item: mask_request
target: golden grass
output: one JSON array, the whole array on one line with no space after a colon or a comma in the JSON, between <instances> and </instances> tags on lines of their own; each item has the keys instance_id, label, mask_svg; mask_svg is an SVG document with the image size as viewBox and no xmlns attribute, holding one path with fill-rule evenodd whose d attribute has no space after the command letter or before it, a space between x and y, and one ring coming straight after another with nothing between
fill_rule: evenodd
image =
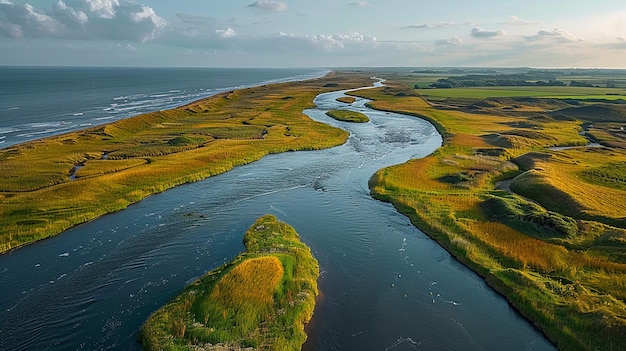
<instances>
[{"instance_id":1,"label":"golden grass","mask_svg":"<svg viewBox=\"0 0 626 351\"><path fill-rule=\"evenodd\" d=\"M343 103L350 104L354 103L356 100L356 98L349 96L345 96L335 99L338 101Z\"/></svg>"},{"instance_id":2,"label":"golden grass","mask_svg":"<svg viewBox=\"0 0 626 351\"><path fill-rule=\"evenodd\" d=\"M444 136L444 146L428 157L381 170L371 179L370 186L373 196L392 203L418 226L463 262L481 274L539 327L563 350L625 349L626 340L626 230L623 223L626 203L625 167L618 167L626 161L624 150L580 148L558 151L548 150L551 145L580 145L585 141L579 134L583 120L556 121L551 118L536 118L534 112L526 116L523 106L505 116L494 113L467 113L459 109L446 109L432 105L416 96L397 96L407 88L391 85L386 88L358 92L373 101L370 106L384 110L404 113L425 118L433 123ZM513 179L512 189L545 205L550 212L507 190L495 190L496 184L503 179ZM516 204L517 208L500 208L498 213L487 212L487 199L502 199L503 203ZM494 215L503 221L491 220Z\"/></svg>"},{"instance_id":3,"label":"golden grass","mask_svg":"<svg viewBox=\"0 0 626 351\"><path fill-rule=\"evenodd\" d=\"M306 339L303 326L310 320L318 291L316 281L319 276L319 266L311 254L310 249L299 240L298 235L293 228L279 221L273 216L266 215L258 219L250 228L244 237L246 251L228 264L212 271L188 287L170 303L151 315L141 329L141 341L145 350L192 350L218 344L234 349L241 347L252 347L258 350L299 350Z\"/></svg>"},{"instance_id":4,"label":"golden grass","mask_svg":"<svg viewBox=\"0 0 626 351\"><path fill-rule=\"evenodd\" d=\"M325 114L330 117L340 121L343 121L357 123L364 123L369 122L369 118L365 115L359 112L344 110L330 110Z\"/></svg>"},{"instance_id":5,"label":"golden grass","mask_svg":"<svg viewBox=\"0 0 626 351\"><path fill-rule=\"evenodd\" d=\"M239 90L218 95L171 110L149 113L102 126L14 146L0 151L0 199L0 253L59 233L75 225L121 209L149 195L182 184L199 180L257 160L268 154L290 151L321 149L343 144L348 136L347 132L312 120L301 112L312 106L314 97L324 92L370 85L372 80L366 75L349 75L333 73L324 78L300 82L276 84ZM76 179L72 180L74 166L85 165L75 174Z\"/></svg>"}]
</instances>

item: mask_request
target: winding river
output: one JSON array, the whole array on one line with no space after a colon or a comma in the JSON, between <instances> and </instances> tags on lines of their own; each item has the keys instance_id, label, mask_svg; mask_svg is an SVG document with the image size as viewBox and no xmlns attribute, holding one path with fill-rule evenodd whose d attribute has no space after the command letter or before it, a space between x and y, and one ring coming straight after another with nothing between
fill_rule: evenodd
<instances>
[{"instance_id":1,"label":"winding river","mask_svg":"<svg viewBox=\"0 0 626 351\"><path fill-rule=\"evenodd\" d=\"M196 183L185 185L151 197L125 210L74 228L56 237L0 256L0 350L139 350L137 330L150 313L176 295L185 285L209 270L231 259L243 250L242 235L261 214L272 213L295 228L320 262L322 273L319 283L322 295L307 331L309 335L305 350L555 350L553 346L479 277L459 263L389 205L371 199L366 182L380 168L427 155L441 145L442 139L431 124L413 117L370 110L362 98L349 106L335 101L343 92L321 94L316 99L317 108L305 111L311 118L346 129L352 133L347 144L327 150L278 154ZM338 122L325 116L325 109L348 108L366 113L372 121L363 125Z\"/></svg>"}]
</instances>

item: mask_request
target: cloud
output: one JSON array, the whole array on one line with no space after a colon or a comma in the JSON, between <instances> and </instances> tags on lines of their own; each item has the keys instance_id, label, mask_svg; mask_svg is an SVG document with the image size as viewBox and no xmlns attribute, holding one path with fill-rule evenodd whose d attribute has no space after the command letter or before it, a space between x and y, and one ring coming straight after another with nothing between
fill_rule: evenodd
<instances>
[{"instance_id":1,"label":"cloud","mask_svg":"<svg viewBox=\"0 0 626 351\"><path fill-rule=\"evenodd\" d=\"M472 26L477 25L473 22L466 22L462 23L450 22L439 22L434 24L430 23L408 25L400 27L400 29L434 29L450 27Z\"/></svg>"},{"instance_id":2,"label":"cloud","mask_svg":"<svg viewBox=\"0 0 626 351\"><path fill-rule=\"evenodd\" d=\"M219 29L215 31L218 36L222 38L231 38L236 36L237 35L235 31L232 28L228 27L227 29L221 30Z\"/></svg>"},{"instance_id":3,"label":"cloud","mask_svg":"<svg viewBox=\"0 0 626 351\"><path fill-rule=\"evenodd\" d=\"M265 11L272 12L283 12L288 10L288 6L285 2L270 0L258 0L253 3L248 5L247 8L257 8Z\"/></svg>"},{"instance_id":4,"label":"cloud","mask_svg":"<svg viewBox=\"0 0 626 351\"><path fill-rule=\"evenodd\" d=\"M539 21L525 20L520 18L516 16L509 16L509 20L505 22L504 23L504 24L511 25L529 25L542 23Z\"/></svg>"},{"instance_id":5,"label":"cloud","mask_svg":"<svg viewBox=\"0 0 626 351\"><path fill-rule=\"evenodd\" d=\"M539 31L536 35L528 36L524 36L525 39L530 42L553 41L565 43L568 42L575 42L580 40L570 33L564 30L556 28L551 31L547 31L543 30Z\"/></svg>"},{"instance_id":6,"label":"cloud","mask_svg":"<svg viewBox=\"0 0 626 351\"><path fill-rule=\"evenodd\" d=\"M474 27L471 31L471 36L475 38L491 38L500 36L504 36L506 33L502 30L487 30L480 27Z\"/></svg>"},{"instance_id":7,"label":"cloud","mask_svg":"<svg viewBox=\"0 0 626 351\"><path fill-rule=\"evenodd\" d=\"M85 3L88 5L90 12L101 18L111 19L115 17L116 13L116 8L120 6L119 0L85 0Z\"/></svg>"},{"instance_id":8,"label":"cloud","mask_svg":"<svg viewBox=\"0 0 626 351\"><path fill-rule=\"evenodd\" d=\"M31 4L17 5L10 2L5 2L0 5L0 36L15 38L34 37L53 36L57 35L64 30L63 24L49 15L35 8Z\"/></svg>"},{"instance_id":9,"label":"cloud","mask_svg":"<svg viewBox=\"0 0 626 351\"><path fill-rule=\"evenodd\" d=\"M456 37L452 37L448 39L445 39L437 40L433 43L437 46L442 47L457 46L461 46L463 43L463 41Z\"/></svg>"},{"instance_id":10,"label":"cloud","mask_svg":"<svg viewBox=\"0 0 626 351\"><path fill-rule=\"evenodd\" d=\"M371 7L371 4L366 1L356 1L348 3L349 6L360 7Z\"/></svg>"},{"instance_id":11,"label":"cloud","mask_svg":"<svg viewBox=\"0 0 626 351\"><path fill-rule=\"evenodd\" d=\"M139 42L143 42L157 38L161 32L167 28L168 22L159 16L153 8L132 3L121 5L118 0L85 0L80 2L74 1L72 6L68 5L64 0L59 0L48 9L36 8L29 4L15 4L6 0L0 0L0 33L0 37L19 38L37 38L74 39L87 40L91 39L124 40Z\"/></svg>"}]
</instances>

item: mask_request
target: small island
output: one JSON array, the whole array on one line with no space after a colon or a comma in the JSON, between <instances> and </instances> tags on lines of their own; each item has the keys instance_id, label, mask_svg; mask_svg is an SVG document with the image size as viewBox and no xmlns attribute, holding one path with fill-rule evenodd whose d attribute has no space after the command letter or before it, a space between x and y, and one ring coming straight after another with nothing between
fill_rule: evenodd
<instances>
[{"instance_id":1,"label":"small island","mask_svg":"<svg viewBox=\"0 0 626 351\"><path fill-rule=\"evenodd\" d=\"M355 102L356 100L356 98L351 96L343 96L338 98L337 97L336 101L348 104L351 104Z\"/></svg>"},{"instance_id":2,"label":"small island","mask_svg":"<svg viewBox=\"0 0 626 351\"><path fill-rule=\"evenodd\" d=\"M303 328L312 316L317 294L317 279L320 273L318 263L307 246L299 240L299 236L293 228L271 215L265 215L257 220L246 233L244 239L246 250L231 262L210 272L189 286L171 302L151 315L142 327L140 339L145 350L233 350L243 348L269 350L300 350L307 337Z\"/></svg>"},{"instance_id":3,"label":"small island","mask_svg":"<svg viewBox=\"0 0 626 351\"><path fill-rule=\"evenodd\" d=\"M326 115L340 121L358 123L365 123L369 122L369 118L365 115L359 112L344 110L331 110L327 112L326 111Z\"/></svg>"}]
</instances>

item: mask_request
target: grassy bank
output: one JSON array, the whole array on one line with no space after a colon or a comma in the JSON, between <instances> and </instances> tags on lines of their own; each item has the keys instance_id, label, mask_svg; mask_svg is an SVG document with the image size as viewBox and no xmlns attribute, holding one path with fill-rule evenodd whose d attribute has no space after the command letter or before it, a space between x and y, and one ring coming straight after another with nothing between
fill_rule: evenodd
<instances>
[{"instance_id":1,"label":"grassy bank","mask_svg":"<svg viewBox=\"0 0 626 351\"><path fill-rule=\"evenodd\" d=\"M308 247L300 241L298 235L293 228L271 216L267 215L258 219L246 233L244 239L246 251L231 262L209 273L189 286L172 302L152 314L143 326L141 332L141 340L145 350L195 350L199 348L205 350L217 350L220 346L228 349L245 348L249 347L258 350L299 350L306 339L303 326L311 319L317 294L317 279L319 275L319 268Z\"/></svg>"},{"instance_id":2,"label":"grassy bank","mask_svg":"<svg viewBox=\"0 0 626 351\"><path fill-rule=\"evenodd\" d=\"M350 122L357 123L365 123L369 122L369 118L365 115L359 112L350 111L344 110L330 110L325 114L330 117L340 121Z\"/></svg>"},{"instance_id":3,"label":"grassy bank","mask_svg":"<svg viewBox=\"0 0 626 351\"><path fill-rule=\"evenodd\" d=\"M551 339L562 350L626 350L626 193L625 173L626 150L619 148L591 148L551 149L555 146L576 146L588 143L580 133L592 118L601 123L621 123L603 120L595 112L588 115L582 112L600 109L618 110L622 107L599 105L589 110L587 102L581 106L554 99L512 99L458 98L426 100L406 85L389 83L388 87L357 92L361 96L374 100L370 105L378 109L410 114L430 120L444 136L444 146L428 157L381 170L372 177L370 187L375 198L393 203L398 210L410 217L414 224L436 240L462 262L480 274ZM626 115L614 114L611 119L626 119Z\"/></svg>"},{"instance_id":4,"label":"grassy bank","mask_svg":"<svg viewBox=\"0 0 626 351\"><path fill-rule=\"evenodd\" d=\"M171 110L148 113L106 125L17 145L0 151L0 253L59 233L73 226L122 209L148 196L178 185L199 180L259 159L268 154L290 151L321 149L343 144L348 136L347 132L313 121L302 113L304 109L312 107L314 97L320 93L369 85L373 82L365 75L349 75L334 73L321 79L256 87L225 93Z\"/></svg>"}]
</instances>

